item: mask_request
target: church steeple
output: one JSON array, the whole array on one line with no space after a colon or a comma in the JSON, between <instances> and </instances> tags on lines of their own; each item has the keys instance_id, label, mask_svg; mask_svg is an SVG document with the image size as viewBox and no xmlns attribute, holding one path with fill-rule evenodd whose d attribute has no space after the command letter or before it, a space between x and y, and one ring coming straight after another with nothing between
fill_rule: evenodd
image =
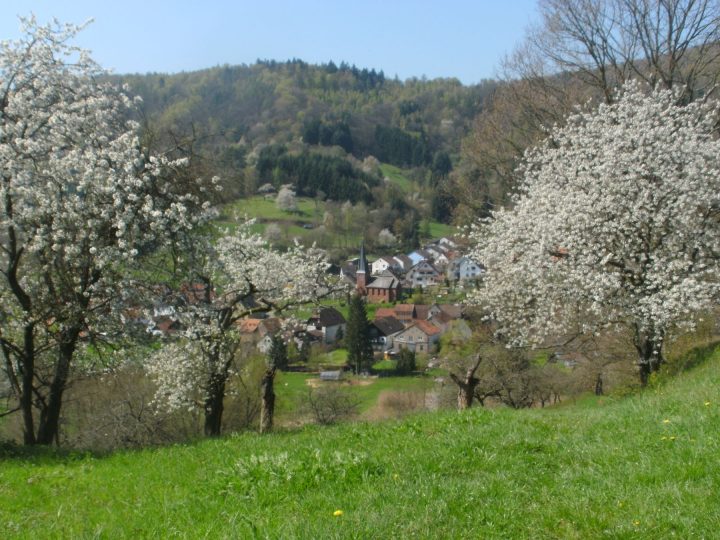
<instances>
[{"instance_id":1,"label":"church steeple","mask_svg":"<svg viewBox=\"0 0 720 540\"><path fill-rule=\"evenodd\" d=\"M358 268L357 272L360 272L367 273L367 271L368 263L365 255L364 242L361 245L360 250L360 254Z\"/></svg>"},{"instance_id":2,"label":"church steeple","mask_svg":"<svg viewBox=\"0 0 720 540\"><path fill-rule=\"evenodd\" d=\"M367 283L368 263L365 255L364 242L360 246L360 255L359 259L358 268L356 272L356 287L359 293L364 295Z\"/></svg>"}]
</instances>

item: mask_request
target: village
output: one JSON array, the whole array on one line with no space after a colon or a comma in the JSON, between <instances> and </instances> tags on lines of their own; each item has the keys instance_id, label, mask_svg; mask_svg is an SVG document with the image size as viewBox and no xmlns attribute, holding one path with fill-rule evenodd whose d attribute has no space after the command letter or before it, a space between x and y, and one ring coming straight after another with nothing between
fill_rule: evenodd
<instances>
[{"instance_id":1,"label":"village","mask_svg":"<svg viewBox=\"0 0 720 540\"><path fill-rule=\"evenodd\" d=\"M448 237L443 237L407 254L384 255L371 262L367 258L364 245L360 245L358 257L328 271L337 274L347 293L356 294L364 299L368 312L370 341L377 361L393 359L404 349L428 359L437 352L441 337L453 327L469 336L470 330L463 320L465 291L473 287L482 276L484 268L466 255L460 243ZM257 313L236 322L242 344L256 348L258 353L268 354L276 337L288 343L299 358L306 361L311 351L326 356L334 351L343 352L343 339L347 332L347 318L346 301L331 300L303 312L307 317L299 318L295 312L290 316L272 313ZM170 302L155 306L149 326L155 336L170 335L181 329L181 324L175 316L175 307ZM190 304L202 301L202 286L192 284L181 287L180 298ZM351 367L335 361L331 368L335 375L322 374L326 377L339 377L338 372ZM317 369L323 372L323 362L318 362Z\"/></svg>"}]
</instances>

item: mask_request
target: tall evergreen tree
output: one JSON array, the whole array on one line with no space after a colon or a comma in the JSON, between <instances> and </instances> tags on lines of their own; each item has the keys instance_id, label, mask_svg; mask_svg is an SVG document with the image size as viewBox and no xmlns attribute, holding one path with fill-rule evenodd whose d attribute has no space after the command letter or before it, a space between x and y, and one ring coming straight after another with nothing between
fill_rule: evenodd
<instances>
[{"instance_id":1,"label":"tall evergreen tree","mask_svg":"<svg viewBox=\"0 0 720 540\"><path fill-rule=\"evenodd\" d=\"M268 354L268 364L280 370L285 370L288 365L288 351L287 346L283 339L277 334L272 337L271 344Z\"/></svg>"},{"instance_id":2,"label":"tall evergreen tree","mask_svg":"<svg viewBox=\"0 0 720 540\"><path fill-rule=\"evenodd\" d=\"M356 374L367 368L371 365L373 358L373 353L369 331L369 324L364 300L358 295L354 295L350 301L345 340L348 351L348 361L353 368Z\"/></svg>"}]
</instances>

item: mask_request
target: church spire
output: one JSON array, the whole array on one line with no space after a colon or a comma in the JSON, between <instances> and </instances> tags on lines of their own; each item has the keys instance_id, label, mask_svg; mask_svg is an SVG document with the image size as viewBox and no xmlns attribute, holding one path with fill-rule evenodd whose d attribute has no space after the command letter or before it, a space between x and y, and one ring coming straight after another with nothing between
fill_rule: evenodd
<instances>
[{"instance_id":1,"label":"church spire","mask_svg":"<svg viewBox=\"0 0 720 540\"><path fill-rule=\"evenodd\" d=\"M368 263L365 255L364 242L361 245L360 250L360 254L357 273L358 272L360 272L367 273L367 269Z\"/></svg>"},{"instance_id":2,"label":"church spire","mask_svg":"<svg viewBox=\"0 0 720 540\"><path fill-rule=\"evenodd\" d=\"M356 273L356 288L359 294L364 296L366 293L366 286L368 281L367 274L368 263L365 255L364 242L360 246L360 256Z\"/></svg>"}]
</instances>

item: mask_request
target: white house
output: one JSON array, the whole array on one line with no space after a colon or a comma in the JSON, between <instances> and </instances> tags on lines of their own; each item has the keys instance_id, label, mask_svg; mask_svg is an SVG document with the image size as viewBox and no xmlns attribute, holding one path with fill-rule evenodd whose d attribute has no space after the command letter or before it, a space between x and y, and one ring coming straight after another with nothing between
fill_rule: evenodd
<instances>
[{"instance_id":1,"label":"white house","mask_svg":"<svg viewBox=\"0 0 720 540\"><path fill-rule=\"evenodd\" d=\"M382 257L371 263L371 274L375 275L379 274L388 269L394 270L399 266L398 262L391 257Z\"/></svg>"},{"instance_id":2,"label":"white house","mask_svg":"<svg viewBox=\"0 0 720 540\"><path fill-rule=\"evenodd\" d=\"M430 253L434 265L439 266L446 266L450 261L447 250L440 246L432 245L427 245L424 251Z\"/></svg>"},{"instance_id":3,"label":"white house","mask_svg":"<svg viewBox=\"0 0 720 540\"><path fill-rule=\"evenodd\" d=\"M397 267L402 273L406 272L415 264L408 256L403 254L394 255L393 259L397 262Z\"/></svg>"},{"instance_id":4,"label":"white house","mask_svg":"<svg viewBox=\"0 0 720 540\"><path fill-rule=\"evenodd\" d=\"M437 241L438 244L446 246L449 249L455 249L459 246L454 241L446 237L443 237L438 240Z\"/></svg>"},{"instance_id":5,"label":"white house","mask_svg":"<svg viewBox=\"0 0 720 540\"><path fill-rule=\"evenodd\" d=\"M346 322L342 314L332 307L323 307L318 311L307 321L306 328L307 332L318 331L322 332L323 340L325 344L335 343L339 338L339 333L344 334L346 327Z\"/></svg>"},{"instance_id":6,"label":"white house","mask_svg":"<svg viewBox=\"0 0 720 540\"><path fill-rule=\"evenodd\" d=\"M409 272L406 275L406 283L410 288L424 287L434 285L441 281L442 275L440 271L428 261L423 260L411 268Z\"/></svg>"},{"instance_id":7,"label":"white house","mask_svg":"<svg viewBox=\"0 0 720 540\"><path fill-rule=\"evenodd\" d=\"M447 270L447 274L448 278L454 281L464 281L479 278L484 272L483 266L467 257L464 256L452 261Z\"/></svg>"}]
</instances>

